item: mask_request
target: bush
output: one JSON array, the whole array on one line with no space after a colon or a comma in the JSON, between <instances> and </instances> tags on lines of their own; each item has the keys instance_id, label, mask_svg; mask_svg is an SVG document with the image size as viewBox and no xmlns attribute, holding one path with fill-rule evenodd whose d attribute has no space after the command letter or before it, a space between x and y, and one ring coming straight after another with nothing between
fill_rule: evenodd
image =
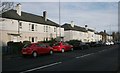
<instances>
[{"instance_id":1,"label":"bush","mask_svg":"<svg viewBox=\"0 0 120 73\"><path fill-rule=\"evenodd\" d=\"M8 48L6 48L10 51L8 53L12 54L16 54L20 53L23 46L22 42L15 42L9 41L7 44Z\"/></svg>"},{"instance_id":2,"label":"bush","mask_svg":"<svg viewBox=\"0 0 120 73\"><path fill-rule=\"evenodd\" d=\"M50 46L54 45L52 44L56 42L56 39L52 38L51 40L47 41L37 41L40 42L45 43L49 45Z\"/></svg>"},{"instance_id":3,"label":"bush","mask_svg":"<svg viewBox=\"0 0 120 73\"><path fill-rule=\"evenodd\" d=\"M74 46L76 44L82 42L79 40L69 40L71 41L67 41L67 43Z\"/></svg>"}]
</instances>

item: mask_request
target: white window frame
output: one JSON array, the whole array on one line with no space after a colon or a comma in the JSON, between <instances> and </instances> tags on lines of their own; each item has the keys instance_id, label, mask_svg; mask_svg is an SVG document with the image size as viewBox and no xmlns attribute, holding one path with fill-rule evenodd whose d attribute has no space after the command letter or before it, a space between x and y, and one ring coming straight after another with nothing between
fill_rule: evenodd
<instances>
[{"instance_id":1,"label":"white window frame","mask_svg":"<svg viewBox=\"0 0 120 73\"><path fill-rule=\"evenodd\" d=\"M19 22L19 28L22 29L22 22Z\"/></svg>"},{"instance_id":2,"label":"white window frame","mask_svg":"<svg viewBox=\"0 0 120 73\"><path fill-rule=\"evenodd\" d=\"M33 31L35 31L35 26L36 25L32 24L31 29Z\"/></svg>"}]
</instances>

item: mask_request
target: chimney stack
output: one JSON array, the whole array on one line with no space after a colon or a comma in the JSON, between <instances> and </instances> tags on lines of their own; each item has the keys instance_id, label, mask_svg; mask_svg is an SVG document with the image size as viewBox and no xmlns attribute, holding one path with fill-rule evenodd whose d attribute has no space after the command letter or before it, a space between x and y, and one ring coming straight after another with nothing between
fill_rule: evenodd
<instances>
[{"instance_id":1,"label":"chimney stack","mask_svg":"<svg viewBox=\"0 0 120 73\"><path fill-rule=\"evenodd\" d=\"M18 15L21 16L21 4L20 3L16 5L16 10Z\"/></svg>"},{"instance_id":2,"label":"chimney stack","mask_svg":"<svg viewBox=\"0 0 120 73\"><path fill-rule=\"evenodd\" d=\"M88 26L89 25L85 24L85 28L88 32Z\"/></svg>"},{"instance_id":3,"label":"chimney stack","mask_svg":"<svg viewBox=\"0 0 120 73\"><path fill-rule=\"evenodd\" d=\"M71 21L71 26L74 27L74 23L75 22Z\"/></svg>"},{"instance_id":4,"label":"chimney stack","mask_svg":"<svg viewBox=\"0 0 120 73\"><path fill-rule=\"evenodd\" d=\"M47 20L47 12L45 10L43 13L43 17L46 22Z\"/></svg>"},{"instance_id":5,"label":"chimney stack","mask_svg":"<svg viewBox=\"0 0 120 73\"><path fill-rule=\"evenodd\" d=\"M104 33L106 33L106 30L104 30Z\"/></svg>"}]
</instances>

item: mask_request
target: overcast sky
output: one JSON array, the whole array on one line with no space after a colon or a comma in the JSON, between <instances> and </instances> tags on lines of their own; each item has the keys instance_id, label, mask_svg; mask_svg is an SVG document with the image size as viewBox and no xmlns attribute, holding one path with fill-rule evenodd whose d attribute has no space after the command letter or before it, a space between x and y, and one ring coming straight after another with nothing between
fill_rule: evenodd
<instances>
[{"instance_id":1,"label":"overcast sky","mask_svg":"<svg viewBox=\"0 0 120 73\"><path fill-rule=\"evenodd\" d=\"M86 24L89 26L87 27L93 28L98 31L101 31L106 30L108 32L113 31L117 31L118 29L118 3L116 2L61 2L60 5L60 9L61 25L63 25L65 23L71 23L69 22L74 21L75 24L80 26L84 26ZM59 3L57 2L23 2L21 3L22 5L22 11L38 15L42 16L42 12L45 11L47 11L47 18L48 18L54 21L55 22L59 23Z\"/></svg>"}]
</instances>

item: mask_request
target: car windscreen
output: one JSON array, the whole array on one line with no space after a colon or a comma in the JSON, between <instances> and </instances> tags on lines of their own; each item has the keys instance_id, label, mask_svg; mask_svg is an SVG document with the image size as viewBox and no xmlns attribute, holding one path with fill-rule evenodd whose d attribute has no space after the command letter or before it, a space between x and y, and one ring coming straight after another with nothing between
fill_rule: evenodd
<instances>
[{"instance_id":1,"label":"car windscreen","mask_svg":"<svg viewBox=\"0 0 120 73\"><path fill-rule=\"evenodd\" d=\"M67 43L62 43L65 45L70 45Z\"/></svg>"},{"instance_id":2,"label":"car windscreen","mask_svg":"<svg viewBox=\"0 0 120 73\"><path fill-rule=\"evenodd\" d=\"M31 47L32 44L25 44L23 48Z\"/></svg>"}]
</instances>

